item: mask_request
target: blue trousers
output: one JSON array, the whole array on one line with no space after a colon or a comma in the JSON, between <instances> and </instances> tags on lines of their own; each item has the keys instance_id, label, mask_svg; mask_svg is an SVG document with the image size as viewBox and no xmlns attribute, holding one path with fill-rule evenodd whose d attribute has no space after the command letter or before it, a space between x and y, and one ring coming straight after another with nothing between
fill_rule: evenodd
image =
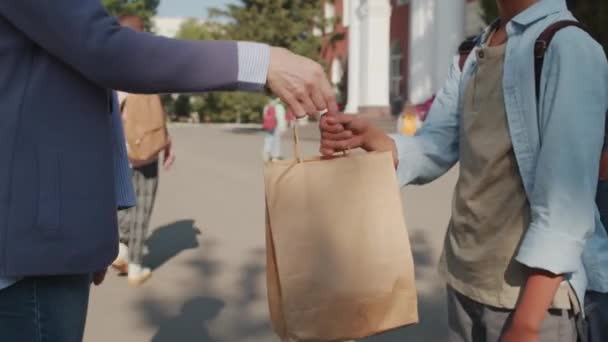
<instances>
[{"instance_id":1,"label":"blue trousers","mask_svg":"<svg viewBox=\"0 0 608 342\"><path fill-rule=\"evenodd\" d=\"M15 342L82 342L88 305L91 275L82 275L38 277L26 278L7 288L0 290L0 341Z\"/></svg>"}]
</instances>

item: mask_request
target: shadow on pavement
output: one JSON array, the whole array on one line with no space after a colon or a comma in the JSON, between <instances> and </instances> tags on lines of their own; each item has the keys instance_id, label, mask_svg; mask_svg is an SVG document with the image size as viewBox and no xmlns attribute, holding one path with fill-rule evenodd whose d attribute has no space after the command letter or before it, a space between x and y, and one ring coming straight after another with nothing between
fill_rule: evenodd
<instances>
[{"instance_id":1,"label":"shadow on pavement","mask_svg":"<svg viewBox=\"0 0 608 342\"><path fill-rule=\"evenodd\" d=\"M149 238L146 243L148 249L148 253L144 259L144 264L149 266L154 270L160 267L168 261L176 256L181 252L188 249L193 249L199 247L197 236L200 235L200 230L195 225L194 220L181 220L161 227L155 230Z\"/></svg>"},{"instance_id":2,"label":"shadow on pavement","mask_svg":"<svg viewBox=\"0 0 608 342\"><path fill-rule=\"evenodd\" d=\"M214 242L204 241L199 249L204 258L189 261L185 264L197 275L196 289L184 303L177 314L170 312L170 306L165 305L162 297L149 295L140 302L137 307L142 313L147 324L157 327L157 331L150 342L225 342L242 341L247 338L260 337L262 341L271 340L272 332L267 316L267 309L260 311L261 306L266 307L266 296L264 284L265 278L265 249L256 249L250 252L246 262L239 270L235 295L230 296L221 291L225 284L221 284L218 278L223 271L223 266L214 256L214 251L217 246ZM226 318L227 325L222 325L221 329L209 329L210 323L220 315Z\"/></svg>"},{"instance_id":3,"label":"shadow on pavement","mask_svg":"<svg viewBox=\"0 0 608 342\"><path fill-rule=\"evenodd\" d=\"M215 341L211 336L206 325L206 323L215 319L224 307L225 303L217 298L199 297L190 300L184 304L181 311L178 316L161 321L156 335L152 338L151 342L165 342L188 341L210 342Z\"/></svg>"},{"instance_id":4,"label":"shadow on pavement","mask_svg":"<svg viewBox=\"0 0 608 342\"><path fill-rule=\"evenodd\" d=\"M248 337L271 336L273 335L271 324L268 318L268 309L266 288L265 284L266 278L266 252L264 248L260 248L252 251L247 259L248 261L241 269L241 275L238 286L239 294L235 299L236 305L240 308L239 315L235 318L237 321L234 328L236 335L234 341L243 340ZM261 317L255 313L257 308L259 310L260 306L264 308L265 315Z\"/></svg>"},{"instance_id":5,"label":"shadow on pavement","mask_svg":"<svg viewBox=\"0 0 608 342\"><path fill-rule=\"evenodd\" d=\"M213 338L209 330L209 323L219 316L227 304L212 292L213 281L221 270L221 264L213 258L212 254L216 244L211 241L205 241L201 248L204 257L187 264L200 273L200 290L190 298L184 301L176 315L170 311L171 306L160 296L148 295L137 304L137 309L142 312L145 323L158 328L150 342L214 342L219 340ZM195 230L192 220L186 220L177 225L173 224L166 227L182 227L177 229L185 230L191 233L185 228L190 227L190 231ZM166 233L161 233L157 238L159 243L164 243L163 238L169 238L174 231L168 228ZM180 252L183 248L173 248L167 250ZM163 252L162 256L171 256L175 253ZM188 242L192 238L196 241L196 235L189 235ZM184 243L177 246L183 247ZM163 261L169 258L162 258ZM196 247L200 246L196 242Z\"/></svg>"},{"instance_id":6,"label":"shadow on pavement","mask_svg":"<svg viewBox=\"0 0 608 342\"><path fill-rule=\"evenodd\" d=\"M178 314L168 312L161 298L149 296L140 303L139 308L144 314L146 322L159 328L150 342L220 342L251 341L279 341L274 335L268 318L265 283L265 250L261 248L250 251L245 263L238 271L236 289L232 297L221 291L223 285L218 280L218 276L224 271L221 264L214 257L214 249L218 247L212 242L204 242L200 249L204 258L190 261L186 265L192 269L200 280L191 298L187 298ZM419 230L410 236L412 244L419 290L423 286L425 291L419 291L419 300L420 324L400 329L359 341L360 342L401 342L405 341L428 342L440 342L447 341L447 335L444 288L431 278L436 274L436 267L429 243L423 231ZM223 323L210 331L209 324L221 314Z\"/></svg>"},{"instance_id":7,"label":"shadow on pavement","mask_svg":"<svg viewBox=\"0 0 608 342\"><path fill-rule=\"evenodd\" d=\"M410 237L415 267L418 291L418 303L420 323L415 325L395 330L387 333L362 340L358 342L401 342L405 341L426 342L444 342L448 340L447 331L447 316L445 300L445 291L444 287L436 287L433 281L429 281L428 276L437 274L436 267L432 253L432 249L429 242L422 229L410 230ZM430 291L428 289L429 285L432 287Z\"/></svg>"},{"instance_id":8,"label":"shadow on pavement","mask_svg":"<svg viewBox=\"0 0 608 342\"><path fill-rule=\"evenodd\" d=\"M262 127L249 127L245 126L247 127L236 127L230 128L230 132L234 134L242 134L251 135L260 134L264 132L261 128Z\"/></svg>"}]
</instances>

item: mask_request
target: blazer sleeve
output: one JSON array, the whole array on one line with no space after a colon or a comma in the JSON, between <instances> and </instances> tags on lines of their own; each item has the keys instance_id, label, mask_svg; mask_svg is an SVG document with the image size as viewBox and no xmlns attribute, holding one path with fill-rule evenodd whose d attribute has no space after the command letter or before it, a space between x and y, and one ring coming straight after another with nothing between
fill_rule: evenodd
<instances>
[{"instance_id":1,"label":"blazer sleeve","mask_svg":"<svg viewBox=\"0 0 608 342\"><path fill-rule=\"evenodd\" d=\"M164 38L145 33L139 33L119 25L115 18L109 15L99 0L55 0L51 1L29 0L0 0L0 14L33 42L47 52L76 70L88 79L106 88L138 93L198 92L213 90L260 90L264 85L259 83L253 86L250 82L239 83L239 43L226 41L189 41ZM256 69L267 70L267 60L260 58L254 62L260 65L248 63L247 67Z\"/></svg>"}]
</instances>

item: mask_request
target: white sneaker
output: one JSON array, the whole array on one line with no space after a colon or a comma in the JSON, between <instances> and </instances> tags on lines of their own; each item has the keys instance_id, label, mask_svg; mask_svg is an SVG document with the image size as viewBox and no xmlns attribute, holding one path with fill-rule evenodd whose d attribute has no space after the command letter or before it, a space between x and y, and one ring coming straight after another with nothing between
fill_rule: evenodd
<instances>
[{"instance_id":1,"label":"white sneaker","mask_svg":"<svg viewBox=\"0 0 608 342\"><path fill-rule=\"evenodd\" d=\"M119 243L119 253L117 257L113 263L112 262L112 267L121 275L127 274L128 272L128 247L127 245L123 243Z\"/></svg>"},{"instance_id":2,"label":"white sneaker","mask_svg":"<svg viewBox=\"0 0 608 342\"><path fill-rule=\"evenodd\" d=\"M148 280L149 280L152 275L152 271L150 269L137 264L128 264L128 282L130 286L138 287L144 284Z\"/></svg>"}]
</instances>

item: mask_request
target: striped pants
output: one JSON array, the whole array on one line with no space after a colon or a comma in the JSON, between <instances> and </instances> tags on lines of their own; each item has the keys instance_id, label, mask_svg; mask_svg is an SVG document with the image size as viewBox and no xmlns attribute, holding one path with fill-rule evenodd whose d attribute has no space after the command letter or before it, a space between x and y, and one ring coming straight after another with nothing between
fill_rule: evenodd
<instances>
[{"instance_id":1,"label":"striped pants","mask_svg":"<svg viewBox=\"0 0 608 342\"><path fill-rule=\"evenodd\" d=\"M133 169L133 173L132 177L136 194L136 207L118 212L118 219L120 234L120 242L126 244L129 248L129 263L141 265L143 261L144 247L148 232L150 220L155 201L158 184L158 163L157 161L147 165Z\"/></svg>"}]
</instances>

